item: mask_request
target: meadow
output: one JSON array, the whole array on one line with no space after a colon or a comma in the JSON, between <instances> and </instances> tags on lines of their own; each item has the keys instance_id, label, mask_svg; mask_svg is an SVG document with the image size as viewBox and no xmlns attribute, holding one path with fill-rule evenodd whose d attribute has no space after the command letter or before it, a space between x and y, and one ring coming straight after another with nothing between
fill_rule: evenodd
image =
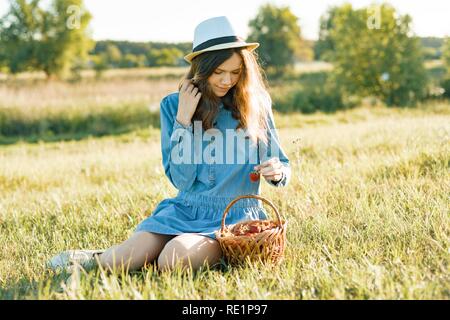
<instances>
[{"instance_id":1,"label":"meadow","mask_svg":"<svg viewBox=\"0 0 450 320\"><path fill-rule=\"evenodd\" d=\"M65 284L68 274L51 272L44 267L48 258L63 250L107 248L128 238L138 223L162 200L176 195L176 191L164 174L161 162L158 106L163 96L176 90L178 79L143 75L136 77L118 76L102 80L88 79L80 83L49 83L19 79L17 83L2 82L0 89L0 299L450 299L449 260L450 102L436 100L410 108L388 108L378 105L363 104L351 109L329 113L318 112L309 114L275 112L275 119L283 146L290 160L293 176L287 188L275 188L262 181L262 195L272 201L289 222L287 233L288 244L284 263L276 268L253 265L202 270L198 272L159 272L153 265L130 274L107 274L101 270L82 273L77 281Z\"/></svg>"}]
</instances>

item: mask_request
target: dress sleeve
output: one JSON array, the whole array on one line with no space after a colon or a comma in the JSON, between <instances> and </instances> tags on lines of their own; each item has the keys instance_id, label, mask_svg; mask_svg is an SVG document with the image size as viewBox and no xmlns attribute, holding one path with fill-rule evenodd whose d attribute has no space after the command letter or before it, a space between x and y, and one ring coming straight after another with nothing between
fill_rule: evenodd
<instances>
[{"instance_id":1,"label":"dress sleeve","mask_svg":"<svg viewBox=\"0 0 450 320\"><path fill-rule=\"evenodd\" d=\"M197 175L197 164L193 162L194 148L194 142L193 127L191 123L187 128L176 120L176 112L177 108L173 107L168 97L164 97L160 105L161 129L161 139L162 161L166 175L174 186L181 191L188 190L193 184Z\"/></svg>"},{"instance_id":2,"label":"dress sleeve","mask_svg":"<svg viewBox=\"0 0 450 320\"><path fill-rule=\"evenodd\" d=\"M290 181L291 177L291 169L290 165L289 160L280 144L279 138L277 130L275 126L274 117L271 109L268 115L268 143L267 145L260 141L260 158L262 162L274 157L278 157L283 166L283 170L282 177L279 181L275 182L271 180L266 180L269 184L275 187L284 187L288 185Z\"/></svg>"}]
</instances>

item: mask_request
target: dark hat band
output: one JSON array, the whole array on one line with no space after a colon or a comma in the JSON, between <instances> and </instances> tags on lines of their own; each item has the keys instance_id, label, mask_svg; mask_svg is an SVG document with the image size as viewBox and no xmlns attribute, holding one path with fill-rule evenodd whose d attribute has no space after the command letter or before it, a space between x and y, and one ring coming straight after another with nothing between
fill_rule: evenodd
<instances>
[{"instance_id":1,"label":"dark hat band","mask_svg":"<svg viewBox=\"0 0 450 320\"><path fill-rule=\"evenodd\" d=\"M212 39L204 42L194 48L192 52L194 53L195 52L200 51L207 48L220 44L238 42L244 42L244 41L241 37L235 36L229 36L225 37L221 37Z\"/></svg>"}]
</instances>

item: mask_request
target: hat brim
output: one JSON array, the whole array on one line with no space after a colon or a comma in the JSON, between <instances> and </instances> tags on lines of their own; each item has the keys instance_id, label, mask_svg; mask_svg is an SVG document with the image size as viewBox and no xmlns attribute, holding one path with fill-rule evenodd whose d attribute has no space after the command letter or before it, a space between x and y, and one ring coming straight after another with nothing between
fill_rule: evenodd
<instances>
[{"instance_id":1,"label":"hat brim","mask_svg":"<svg viewBox=\"0 0 450 320\"><path fill-rule=\"evenodd\" d=\"M188 62L189 63L191 63L192 59L204 52L213 51L232 48L246 47L251 51L255 50L261 44L257 43L236 42L232 42L234 43L226 43L213 46L210 47L203 50L197 51L189 54L184 57L184 60Z\"/></svg>"}]
</instances>

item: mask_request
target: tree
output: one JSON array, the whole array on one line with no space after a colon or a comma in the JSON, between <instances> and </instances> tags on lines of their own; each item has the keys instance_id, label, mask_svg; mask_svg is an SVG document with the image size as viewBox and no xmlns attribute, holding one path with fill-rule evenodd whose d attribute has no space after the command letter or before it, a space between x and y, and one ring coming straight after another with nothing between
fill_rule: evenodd
<instances>
[{"instance_id":1,"label":"tree","mask_svg":"<svg viewBox=\"0 0 450 320\"><path fill-rule=\"evenodd\" d=\"M314 50L315 60L331 61L331 57L328 56L334 51L334 45L330 36L330 31L334 29L334 18L339 8L337 7L331 7L325 14L320 17L320 21L319 38L315 45Z\"/></svg>"},{"instance_id":2,"label":"tree","mask_svg":"<svg viewBox=\"0 0 450 320\"><path fill-rule=\"evenodd\" d=\"M129 68L144 67L146 62L146 56L144 55L136 55L129 53L124 55L120 63L120 67L123 68Z\"/></svg>"},{"instance_id":3,"label":"tree","mask_svg":"<svg viewBox=\"0 0 450 320\"><path fill-rule=\"evenodd\" d=\"M402 16L397 13L394 8L386 4L354 10L349 3L340 7L332 8L328 14L329 21L321 26L327 30L321 30L322 38L328 49L323 52L334 64L333 75L338 83L350 94L361 96L376 96L381 98L389 105L404 105L413 103L426 95L427 78L423 62L423 56L418 38L412 35L411 28L411 19L409 15Z\"/></svg>"},{"instance_id":4,"label":"tree","mask_svg":"<svg viewBox=\"0 0 450 320\"><path fill-rule=\"evenodd\" d=\"M90 58L91 64L96 73L95 72L96 79L100 79L102 76L105 70L107 70L108 66L108 62L105 56L105 54L99 54L97 55L92 55Z\"/></svg>"},{"instance_id":5,"label":"tree","mask_svg":"<svg viewBox=\"0 0 450 320\"><path fill-rule=\"evenodd\" d=\"M442 59L444 64L446 68L447 73L447 77L450 77L450 37L446 38L442 48Z\"/></svg>"},{"instance_id":6,"label":"tree","mask_svg":"<svg viewBox=\"0 0 450 320\"><path fill-rule=\"evenodd\" d=\"M108 44L104 53L104 57L107 63L110 67L115 68L119 67L123 58L121 52L117 46L113 44Z\"/></svg>"},{"instance_id":7,"label":"tree","mask_svg":"<svg viewBox=\"0 0 450 320\"><path fill-rule=\"evenodd\" d=\"M87 29L91 16L84 8L81 0L53 0L48 11L43 10L39 5L41 0L10 0L10 11L0 21L0 43L3 50L1 55L3 60L8 66L10 71L14 73L26 70L43 70L49 78L67 75L69 71L79 68L87 59L89 50L93 47L94 43L90 38Z\"/></svg>"},{"instance_id":8,"label":"tree","mask_svg":"<svg viewBox=\"0 0 450 320\"><path fill-rule=\"evenodd\" d=\"M83 7L82 0L53 0L51 8L45 15L44 32L44 37L40 42L41 48L38 60L42 68L47 75L63 76L67 74L71 67L83 61L87 60L89 51L93 48L94 44L86 30L89 23L92 17Z\"/></svg>"},{"instance_id":9,"label":"tree","mask_svg":"<svg viewBox=\"0 0 450 320\"><path fill-rule=\"evenodd\" d=\"M15 1L10 1L10 12L0 19L0 64L6 65L11 73L13 74L31 69L36 68L37 64L37 59L36 59L38 47L37 44L41 36L41 28L43 20L43 12L39 7L39 0L28 2L24 0L19 0Z\"/></svg>"},{"instance_id":10,"label":"tree","mask_svg":"<svg viewBox=\"0 0 450 320\"><path fill-rule=\"evenodd\" d=\"M268 68L268 73L272 73L276 76L283 74L290 67L292 67L296 59L302 54L303 44L300 27L297 22L298 18L292 13L288 7L276 7L270 4L261 7L258 12L256 17L249 22L250 31L247 41L254 42L259 42L260 46L257 50L262 62L263 66Z\"/></svg>"},{"instance_id":11,"label":"tree","mask_svg":"<svg viewBox=\"0 0 450 320\"><path fill-rule=\"evenodd\" d=\"M444 78L441 82L441 86L444 90L444 97L449 98L450 98L450 38L446 38L444 43L442 47L442 58L444 65L446 69L446 74Z\"/></svg>"},{"instance_id":12,"label":"tree","mask_svg":"<svg viewBox=\"0 0 450 320\"><path fill-rule=\"evenodd\" d=\"M173 47L168 48L156 49L150 49L147 53L147 57L150 66L177 66L181 63L178 62L183 58L183 52L178 49L179 48Z\"/></svg>"}]
</instances>

